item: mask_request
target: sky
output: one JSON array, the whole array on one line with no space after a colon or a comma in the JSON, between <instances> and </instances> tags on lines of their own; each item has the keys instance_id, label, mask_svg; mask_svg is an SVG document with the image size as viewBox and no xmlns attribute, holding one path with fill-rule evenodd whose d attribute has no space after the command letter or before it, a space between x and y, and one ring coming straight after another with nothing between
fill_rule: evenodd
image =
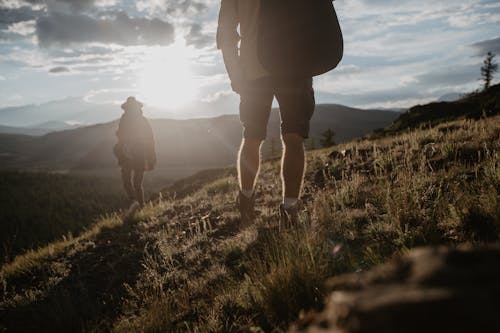
<instances>
[{"instance_id":1,"label":"sky","mask_svg":"<svg viewBox=\"0 0 500 333\"><path fill-rule=\"evenodd\" d=\"M221 113L237 113L238 97L231 90L220 52L215 47L215 37L220 0L145 0L127 1L105 0L0 0L0 107L42 103L72 97L83 97L87 102L121 104L127 96L134 95L148 105L179 112L190 105L203 105L221 109ZM342 104L362 108L403 108L435 100L446 94L470 92L480 87L480 68L487 52L492 51L500 56L500 1L483 0L335 0L335 6L344 35L345 49L344 58L337 69L314 79L317 102Z\"/></svg>"}]
</instances>

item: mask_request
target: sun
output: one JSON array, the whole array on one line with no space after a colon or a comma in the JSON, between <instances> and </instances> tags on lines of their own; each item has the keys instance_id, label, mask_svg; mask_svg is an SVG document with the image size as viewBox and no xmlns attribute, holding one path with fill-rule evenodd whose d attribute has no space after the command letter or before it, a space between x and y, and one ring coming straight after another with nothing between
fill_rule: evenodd
<instances>
[{"instance_id":1,"label":"sun","mask_svg":"<svg viewBox=\"0 0 500 333\"><path fill-rule=\"evenodd\" d=\"M199 86L190 67L190 61L194 55L193 50L187 47L183 41L181 40L167 47L159 47L148 50L147 54L143 62L139 67L138 80L138 95L146 104L157 107L173 110L186 105L194 100L199 90Z\"/></svg>"}]
</instances>

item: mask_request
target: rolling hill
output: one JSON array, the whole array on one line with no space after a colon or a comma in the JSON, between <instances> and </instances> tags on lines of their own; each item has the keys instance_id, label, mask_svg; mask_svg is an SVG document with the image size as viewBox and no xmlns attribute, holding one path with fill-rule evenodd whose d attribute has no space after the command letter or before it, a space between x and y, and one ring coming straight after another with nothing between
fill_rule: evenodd
<instances>
[{"instance_id":1,"label":"rolling hill","mask_svg":"<svg viewBox=\"0 0 500 333\"><path fill-rule=\"evenodd\" d=\"M50 133L39 137L34 137L19 135L0 135L0 164L2 168L50 170L81 172L102 172L116 167L116 162L112 152L112 147L116 140L117 120L111 122ZM241 126L237 115L225 115L220 117L183 120L161 119L152 119L151 122L155 135L159 166L156 174L173 178L185 176L206 168L227 166L233 163L241 138ZM336 132L335 140L340 143L365 135L374 130L391 124L399 114L391 111L361 110L332 104L330 105L318 105L311 123L311 136L318 142L322 132L330 127ZM269 150L271 140L279 140L279 114L274 110L268 126L268 139L264 149L265 157Z\"/></svg>"},{"instance_id":2,"label":"rolling hill","mask_svg":"<svg viewBox=\"0 0 500 333\"><path fill-rule=\"evenodd\" d=\"M437 102L415 106L402 113L388 128L377 130L373 137L392 135L398 133L417 128L427 126L434 126L443 122L459 119L478 119L495 115L500 114L500 84L496 84L485 91L471 93L460 99L450 102Z\"/></svg>"},{"instance_id":3,"label":"rolling hill","mask_svg":"<svg viewBox=\"0 0 500 333\"><path fill-rule=\"evenodd\" d=\"M43 123L30 127L24 127L10 126L0 125L0 134L17 134L35 136L41 136L47 134L51 132L72 129L79 127L81 125L75 124L72 125L61 121L51 121Z\"/></svg>"},{"instance_id":4,"label":"rolling hill","mask_svg":"<svg viewBox=\"0 0 500 333\"><path fill-rule=\"evenodd\" d=\"M8 126L0 125L0 134L17 134L34 136L38 136L46 134L50 132L50 130L48 130L41 128L34 128L20 127Z\"/></svg>"}]
</instances>

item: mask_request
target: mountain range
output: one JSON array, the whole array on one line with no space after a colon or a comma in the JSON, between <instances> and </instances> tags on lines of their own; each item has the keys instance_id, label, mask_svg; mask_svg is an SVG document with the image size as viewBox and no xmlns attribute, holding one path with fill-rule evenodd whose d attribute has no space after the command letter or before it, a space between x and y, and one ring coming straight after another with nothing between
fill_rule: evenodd
<instances>
[{"instance_id":1,"label":"mountain range","mask_svg":"<svg viewBox=\"0 0 500 333\"><path fill-rule=\"evenodd\" d=\"M104 172L116 169L116 160L112 153L112 147L116 141L115 132L118 125L116 118L121 114L106 113L102 116L116 119L105 123L49 133L38 137L18 134L0 134L0 168L46 170L63 172ZM227 166L234 163L241 137L241 127L238 115L225 115L211 118L185 119L149 119L154 131L159 164L155 173L169 178L183 177L206 168ZM400 113L390 111L364 110L333 104L317 105L315 113L311 121L311 139L318 143L322 133L331 128L335 133L335 141L339 143L363 136L376 129L388 126L398 117ZM269 156L271 144L279 146L279 113L273 109L268 128L268 138L263 148L264 157ZM26 114L33 110L22 110ZM87 119L94 117L89 115Z\"/></svg>"},{"instance_id":2,"label":"mountain range","mask_svg":"<svg viewBox=\"0 0 500 333\"><path fill-rule=\"evenodd\" d=\"M98 103L92 102L82 97L69 97L64 99L52 101L46 103L0 108L0 133L6 132L1 126L15 127L14 132L21 134L38 135L48 133L47 129L52 130L61 130L79 126L88 126L93 124L110 122L120 117L122 111L118 102ZM152 118L184 119L201 118L209 118L228 113L227 110L235 110L236 100L228 99L209 102L201 100L190 103L174 110L166 106L162 108L146 105L144 111L146 116ZM32 129L42 129L37 132ZM6 130L13 132L12 128Z\"/></svg>"}]
</instances>

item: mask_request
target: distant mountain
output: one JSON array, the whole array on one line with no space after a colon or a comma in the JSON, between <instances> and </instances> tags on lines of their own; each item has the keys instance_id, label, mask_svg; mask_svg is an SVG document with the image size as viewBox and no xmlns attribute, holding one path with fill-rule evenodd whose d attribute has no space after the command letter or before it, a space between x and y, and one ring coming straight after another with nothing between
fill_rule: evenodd
<instances>
[{"instance_id":1,"label":"distant mountain","mask_svg":"<svg viewBox=\"0 0 500 333\"><path fill-rule=\"evenodd\" d=\"M59 121L52 121L46 122L41 124L30 127L17 127L0 125L0 133L5 134L18 134L36 136L40 136L51 132L76 128L80 126L79 124L74 124L72 125L65 122Z\"/></svg>"},{"instance_id":2,"label":"distant mountain","mask_svg":"<svg viewBox=\"0 0 500 333\"><path fill-rule=\"evenodd\" d=\"M6 126L0 125L0 133L3 134L20 134L25 135L38 136L46 134L52 130L50 130L39 128L30 128L20 127Z\"/></svg>"},{"instance_id":3,"label":"distant mountain","mask_svg":"<svg viewBox=\"0 0 500 333\"><path fill-rule=\"evenodd\" d=\"M46 130L49 132L54 131L72 129L85 125L78 122L64 121L49 121L42 123L31 127L34 128Z\"/></svg>"},{"instance_id":4,"label":"distant mountain","mask_svg":"<svg viewBox=\"0 0 500 333\"><path fill-rule=\"evenodd\" d=\"M13 107L0 108L0 124L8 127L43 128L57 130L66 129L68 124L90 125L109 122L120 117L122 111L119 104L107 103L106 104L89 102L81 97L73 97L41 104L36 104ZM222 101L209 102L197 101L183 107L175 111L168 108L168 100L164 108L153 107L146 105L143 110L147 116L153 118L185 119L189 119L197 117L213 117L228 113L227 110L233 110L237 113L236 100L226 99L222 99ZM66 126L61 126L61 124L66 124Z\"/></svg>"},{"instance_id":5,"label":"distant mountain","mask_svg":"<svg viewBox=\"0 0 500 333\"><path fill-rule=\"evenodd\" d=\"M0 165L4 168L17 168L63 170L94 172L101 170L116 168L116 162L112 152L112 147L116 141L115 134L117 127L117 120L107 123L50 133L40 137L31 137L16 135L0 135ZM226 115L217 117L185 120L152 119L151 123L155 134L157 152L159 159L159 169L157 173L174 178L185 176L206 168L226 166L234 163L241 138L241 127L238 115ZM330 128L336 132L335 142L343 142L365 135L375 129L387 126L399 115L390 111L362 110L338 105L317 105L311 124L311 135L318 143L322 132ZM264 150L265 154L269 151L268 147L272 139L279 147L279 115L275 109L271 116L268 128L268 139Z\"/></svg>"},{"instance_id":6,"label":"distant mountain","mask_svg":"<svg viewBox=\"0 0 500 333\"><path fill-rule=\"evenodd\" d=\"M0 109L0 123L7 126L24 127L40 127L41 124L53 124L53 122L64 123L69 123L92 124L112 121L120 116L121 112L119 106L108 104L101 104L89 103L80 98L69 98L36 105L30 105L14 107L9 107Z\"/></svg>"}]
</instances>

